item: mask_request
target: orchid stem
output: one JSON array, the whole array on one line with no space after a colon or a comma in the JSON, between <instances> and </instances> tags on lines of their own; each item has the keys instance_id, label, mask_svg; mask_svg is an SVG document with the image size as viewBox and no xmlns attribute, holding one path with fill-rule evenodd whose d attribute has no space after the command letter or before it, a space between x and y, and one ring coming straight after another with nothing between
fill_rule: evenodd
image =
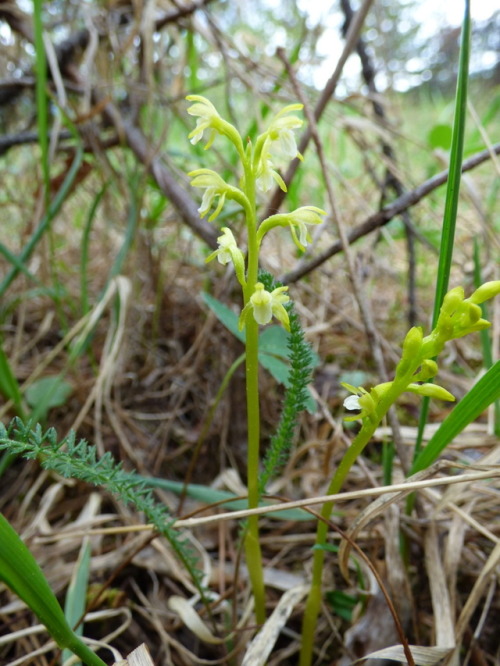
<instances>
[{"instance_id":1,"label":"orchid stem","mask_svg":"<svg viewBox=\"0 0 500 666\"><path fill-rule=\"evenodd\" d=\"M259 326L253 318L248 318L246 325L246 384L248 444L247 449L247 473L248 509L257 508L259 501L259 488L258 484L260 452L260 415L258 374L259 374L258 348L259 344ZM256 621L260 624L265 621L265 593L261 550L259 536L258 516L251 516L248 521L245 543L246 560L254 597ZM249 204L246 214L248 245L248 266L246 284L244 291L245 306L254 292L258 277L258 259L257 224L255 200L255 179L250 162L244 160L245 184L244 188Z\"/></svg>"}]
</instances>

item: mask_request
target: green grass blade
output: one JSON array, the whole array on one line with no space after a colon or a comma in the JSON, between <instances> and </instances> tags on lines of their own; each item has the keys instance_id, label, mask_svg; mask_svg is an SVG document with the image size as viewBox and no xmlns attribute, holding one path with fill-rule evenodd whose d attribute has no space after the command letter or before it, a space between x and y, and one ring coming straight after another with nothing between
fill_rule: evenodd
<instances>
[{"instance_id":1,"label":"green grass blade","mask_svg":"<svg viewBox=\"0 0 500 666\"><path fill-rule=\"evenodd\" d=\"M425 469L434 462L445 448L467 425L473 421L496 400L500 399L500 361L497 361L475 385L460 402L443 422L426 446L420 453L414 462L410 475Z\"/></svg>"},{"instance_id":2,"label":"green grass blade","mask_svg":"<svg viewBox=\"0 0 500 666\"><path fill-rule=\"evenodd\" d=\"M16 267L19 273L23 273L30 280L38 286L39 282L35 276L31 273L26 265L14 254L4 245L0 242L0 254L11 264Z\"/></svg>"},{"instance_id":3,"label":"green grass blade","mask_svg":"<svg viewBox=\"0 0 500 666\"><path fill-rule=\"evenodd\" d=\"M23 249L18 257L19 261L24 263L28 260L44 233L48 230L53 219L57 214L68 194L80 167L83 156L83 150L80 145L77 150L73 161L69 170L56 196L50 204L46 213L27 244ZM4 279L0 285L0 299L4 294L20 271L17 263Z\"/></svg>"},{"instance_id":4,"label":"green grass blade","mask_svg":"<svg viewBox=\"0 0 500 666\"><path fill-rule=\"evenodd\" d=\"M449 172L446 195L435 295L432 324L432 329L436 325L444 296L448 290L448 286L454 245L457 211L458 207L467 107L467 91L470 45L471 22L470 17L470 0L465 0L465 10L462 31L453 128ZM427 421L430 401L428 397L422 401L414 459L419 455L421 447L425 425Z\"/></svg>"},{"instance_id":5,"label":"green grass blade","mask_svg":"<svg viewBox=\"0 0 500 666\"><path fill-rule=\"evenodd\" d=\"M0 514L0 579L27 604L45 626L52 637L60 647L69 649L78 656L89 666L106 666L104 662L77 637L68 624L61 607L34 557L16 532L2 514Z\"/></svg>"},{"instance_id":6,"label":"green grass blade","mask_svg":"<svg viewBox=\"0 0 500 666\"><path fill-rule=\"evenodd\" d=\"M89 245L92 226L97 210L109 184L105 183L95 197L88 213L83 233L82 240L80 269L81 303L82 316L86 315L90 309L88 298L88 279L87 275L88 269Z\"/></svg>"},{"instance_id":7,"label":"green grass blade","mask_svg":"<svg viewBox=\"0 0 500 666\"><path fill-rule=\"evenodd\" d=\"M433 316L433 329L437 321L444 296L448 290L448 286L452 260L459 196L467 107L467 91L471 25L470 18L470 0L465 0L465 8L459 62L455 109L448 181L446 195L437 280Z\"/></svg>"},{"instance_id":8,"label":"green grass blade","mask_svg":"<svg viewBox=\"0 0 500 666\"><path fill-rule=\"evenodd\" d=\"M124 238L109 273L108 279L106 286L110 283L112 279L120 274L135 237L139 212L137 192L138 185L137 180L132 178L129 182L129 190L131 194L127 223Z\"/></svg>"},{"instance_id":9,"label":"green grass blade","mask_svg":"<svg viewBox=\"0 0 500 666\"><path fill-rule=\"evenodd\" d=\"M43 39L43 29L42 12L43 4L42 0L34 0L33 7L34 37L34 43L36 55L35 71L36 73L36 94L37 120L41 158L42 174L44 187L45 203L48 204L50 178L49 169L48 140L48 111L47 88L47 66L44 42Z\"/></svg>"},{"instance_id":10,"label":"green grass blade","mask_svg":"<svg viewBox=\"0 0 500 666\"><path fill-rule=\"evenodd\" d=\"M86 602L89 578L91 555L91 547L90 542L87 537L82 544L79 555L67 593L65 601L64 613L69 626L74 628L74 632L81 637L83 630L83 626L81 620L84 615ZM62 653L61 658L61 664L71 657L71 652L65 649ZM77 662L72 666L80 666L81 662Z\"/></svg>"},{"instance_id":11,"label":"green grass blade","mask_svg":"<svg viewBox=\"0 0 500 666\"><path fill-rule=\"evenodd\" d=\"M0 392L6 400L12 400L14 404L17 415L24 420L25 415L22 403L22 397L19 385L4 351L0 345Z\"/></svg>"},{"instance_id":12,"label":"green grass blade","mask_svg":"<svg viewBox=\"0 0 500 666\"><path fill-rule=\"evenodd\" d=\"M140 477L148 486L157 487L178 494L184 493L188 496L203 503L210 504L217 502L224 502L223 509L234 511L248 509L248 501L245 499L235 499L235 495L228 491L219 490L198 484L190 484L186 485L182 482L172 481L160 478L146 477ZM277 512L271 512L266 516L280 520L300 521L313 520L310 514L300 509L291 509ZM269 502L262 500L258 506L272 506Z\"/></svg>"}]
</instances>

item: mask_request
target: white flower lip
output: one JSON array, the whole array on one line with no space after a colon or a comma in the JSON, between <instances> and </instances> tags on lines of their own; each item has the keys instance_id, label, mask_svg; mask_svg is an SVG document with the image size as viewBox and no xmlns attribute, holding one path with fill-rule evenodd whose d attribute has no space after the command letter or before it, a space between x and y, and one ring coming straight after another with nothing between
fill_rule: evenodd
<instances>
[{"instance_id":1,"label":"white flower lip","mask_svg":"<svg viewBox=\"0 0 500 666\"><path fill-rule=\"evenodd\" d=\"M346 409L351 411L356 410L360 410L361 408L359 401L359 397L356 395L350 395L344 399L343 405Z\"/></svg>"}]
</instances>

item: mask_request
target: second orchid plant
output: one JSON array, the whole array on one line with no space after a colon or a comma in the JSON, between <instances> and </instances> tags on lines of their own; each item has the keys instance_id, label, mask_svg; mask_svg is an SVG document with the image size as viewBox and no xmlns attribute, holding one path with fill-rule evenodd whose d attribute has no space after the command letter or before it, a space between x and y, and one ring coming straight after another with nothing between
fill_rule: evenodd
<instances>
[{"instance_id":1,"label":"second orchid plant","mask_svg":"<svg viewBox=\"0 0 500 666\"><path fill-rule=\"evenodd\" d=\"M247 483L249 508L256 508L259 502L260 420L258 374L258 342L259 326L268 324L274 316L288 331L290 327L289 314L285 306L289 301L286 287L280 286L268 291L259 279L259 253L264 236L276 227L288 227L297 247L302 251L310 240L308 225L320 224L325 211L313 206L305 206L288 213L273 215L263 220L258 221L256 196L257 190L267 192L275 183L286 192L286 186L277 169L278 162L300 157L293 132L304 123L295 113L301 110L302 104L287 105L275 115L268 127L253 143L249 140L245 142L235 127L223 119L209 100L199 95L190 95L186 99L192 103L187 112L197 118L196 128L188 135L194 145L208 135L205 149L210 148L217 136L222 135L232 143L238 154L243 172L238 186L230 185L215 171L203 168L190 172L191 185L205 190L199 212L203 218L215 207L208 219L212 221L218 216L227 200L235 200L244 210L246 229L246 254L237 243L233 229L222 227L217 249L206 260L216 259L222 264L232 263L243 294L243 306L239 320L239 329L245 329L247 420L248 443L247 454ZM257 623L265 621L265 592L257 515L249 518L245 541L246 558L254 596Z\"/></svg>"}]
</instances>

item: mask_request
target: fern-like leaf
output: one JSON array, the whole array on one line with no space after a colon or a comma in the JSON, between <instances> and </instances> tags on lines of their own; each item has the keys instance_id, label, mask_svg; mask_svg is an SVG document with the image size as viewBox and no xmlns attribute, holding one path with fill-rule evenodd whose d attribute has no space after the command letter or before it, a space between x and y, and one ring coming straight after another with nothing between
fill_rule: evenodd
<instances>
[{"instance_id":1,"label":"fern-like leaf","mask_svg":"<svg viewBox=\"0 0 500 666\"><path fill-rule=\"evenodd\" d=\"M202 582L201 572L197 567L196 557L190 545L172 525L174 520L165 506L155 500L151 490L146 487L143 480L135 474L124 471L121 463L117 463L109 452L98 459L96 448L83 440L76 441L75 433L70 433L64 440L58 441L56 431L52 428L44 433L38 423L33 429L16 417L7 428L0 422L0 450L6 450L28 459L38 459L43 468L54 471L64 477L77 479L105 489L120 500L135 507L138 511L143 512L148 522L154 526L158 533L166 538L174 551L188 571L203 598L205 597Z\"/></svg>"},{"instance_id":2,"label":"fern-like leaf","mask_svg":"<svg viewBox=\"0 0 500 666\"><path fill-rule=\"evenodd\" d=\"M287 461L293 441L297 425L298 414L306 408L308 397L307 387L311 379L313 364L313 358L310 346L305 340L299 318L294 309L292 301L284 305L288 312L290 321L290 332L288 344L290 367L288 382L283 402L283 407L279 423L276 432L273 436L263 462L263 470L259 478L259 488L262 495L269 480L278 474ZM259 279L264 285L267 291L271 291L282 285L273 278L269 273L260 272Z\"/></svg>"}]
</instances>

